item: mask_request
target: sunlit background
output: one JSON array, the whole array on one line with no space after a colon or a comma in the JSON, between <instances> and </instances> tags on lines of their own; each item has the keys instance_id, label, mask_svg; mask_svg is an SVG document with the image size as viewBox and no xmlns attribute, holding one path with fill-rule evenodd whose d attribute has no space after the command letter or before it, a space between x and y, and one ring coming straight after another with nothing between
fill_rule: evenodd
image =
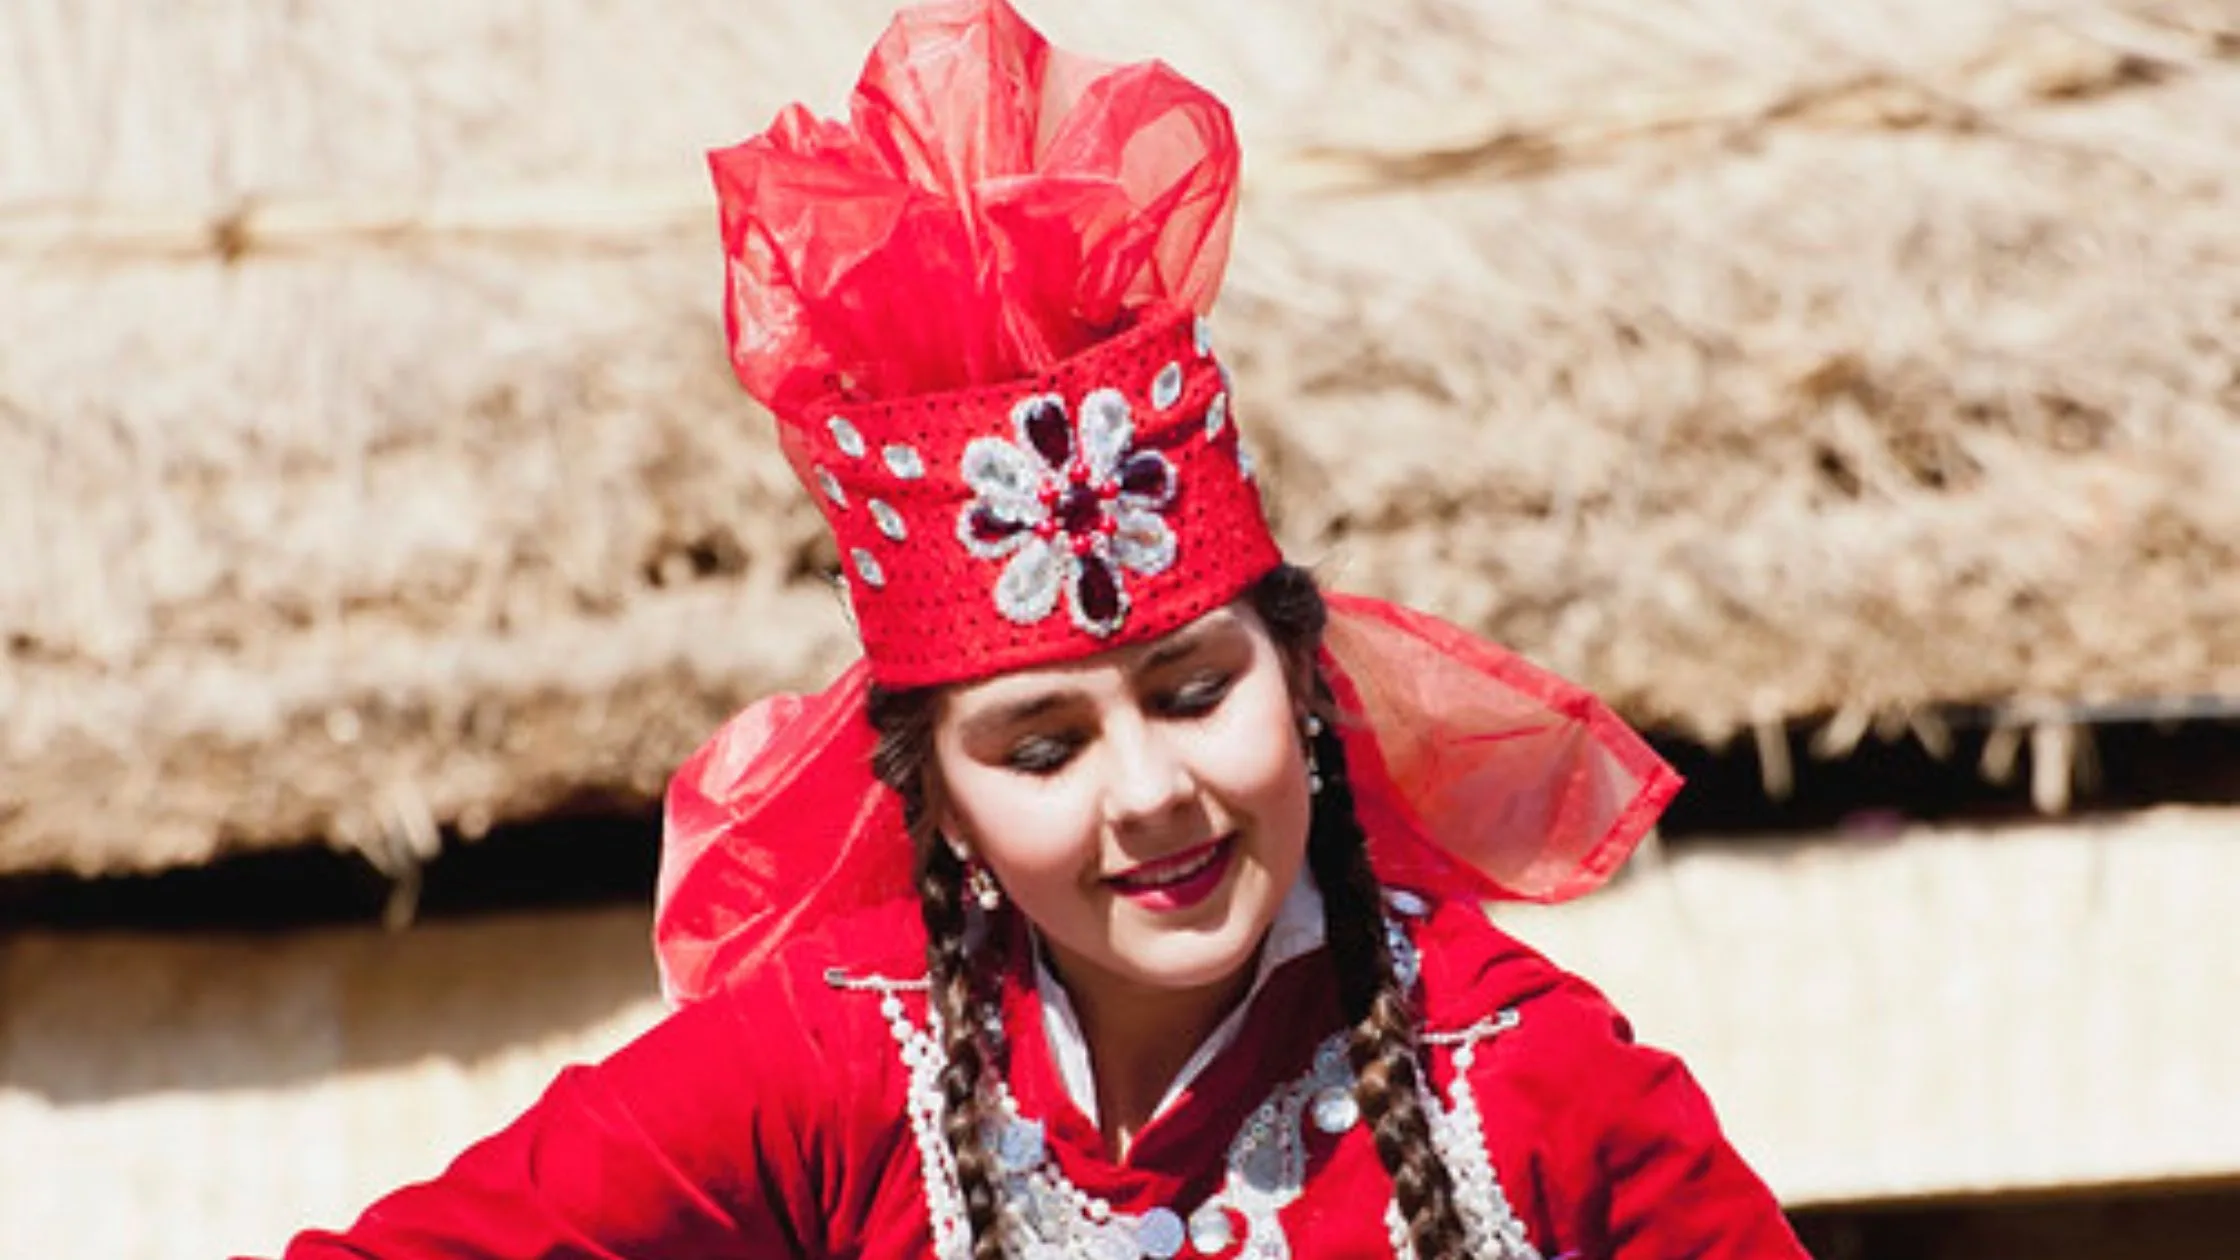
<instances>
[{"instance_id":1,"label":"sunlit background","mask_svg":"<svg viewBox=\"0 0 2240 1260\"><path fill-rule=\"evenodd\" d=\"M1662 835L1606 893L1501 921L1610 990L1649 1040L1683 1052L1822 1260L2240 1256L2240 6L2195 0L1022 0L1056 40L1117 59L1159 55L1230 100L1247 143L1247 199L1217 328L1288 547L1336 586L1408 600L1488 633L1603 692L1693 779ZM850 642L816 517L724 362L707 149L748 135L792 98L832 112L890 8L883 0L0 0L0 1256L173 1260L276 1251L299 1226L337 1223L515 1113L562 1063L602 1054L660 1017L647 941L660 788L669 769L737 705L830 676Z\"/></svg>"}]
</instances>

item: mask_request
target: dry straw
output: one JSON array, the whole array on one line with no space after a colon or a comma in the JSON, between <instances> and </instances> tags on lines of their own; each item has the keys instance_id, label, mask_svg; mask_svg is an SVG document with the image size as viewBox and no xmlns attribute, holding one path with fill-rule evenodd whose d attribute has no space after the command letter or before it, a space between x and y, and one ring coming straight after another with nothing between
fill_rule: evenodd
<instances>
[{"instance_id":1,"label":"dry straw","mask_svg":"<svg viewBox=\"0 0 2240 1260\"><path fill-rule=\"evenodd\" d=\"M1597 685L1639 721L1707 738L1825 719L1832 750L1891 723L1934 734L1937 707L2240 692L2240 227L2240 20L2224 2L1619 0L1135 0L1027 7L1062 38L1125 55L1160 53L1235 100L1250 152L1248 212L1217 332L1242 371L1245 427L1270 469L1286 539L1340 584L1424 603ZM18 0L0 18L0 869L120 870L202 861L221 849L326 838L408 872L446 825L469 832L593 799L647 800L695 736L754 693L818 681L846 651L814 520L721 361L712 234L697 158L799 95L832 107L885 7L860 0L520 5Z\"/></svg>"}]
</instances>

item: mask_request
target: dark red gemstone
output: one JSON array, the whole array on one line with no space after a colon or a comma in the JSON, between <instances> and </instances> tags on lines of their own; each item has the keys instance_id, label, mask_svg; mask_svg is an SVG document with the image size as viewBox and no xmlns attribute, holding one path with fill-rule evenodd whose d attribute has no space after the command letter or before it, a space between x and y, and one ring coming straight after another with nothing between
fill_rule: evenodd
<instances>
[{"instance_id":1,"label":"dark red gemstone","mask_svg":"<svg viewBox=\"0 0 2240 1260\"><path fill-rule=\"evenodd\" d=\"M1055 469L1064 467L1071 457L1072 449L1071 425L1061 404L1048 398L1035 402L1029 409L1023 425L1026 436L1048 466Z\"/></svg>"},{"instance_id":2,"label":"dark red gemstone","mask_svg":"<svg viewBox=\"0 0 2240 1260\"><path fill-rule=\"evenodd\" d=\"M1090 621L1101 623L1112 621L1119 613L1120 592L1116 575L1102 559L1092 554L1080 556L1077 583L1078 606Z\"/></svg>"},{"instance_id":3,"label":"dark red gemstone","mask_svg":"<svg viewBox=\"0 0 2240 1260\"><path fill-rule=\"evenodd\" d=\"M976 540L985 543L995 543L1007 538L1024 528L1021 524L1008 520L986 505L975 507L969 519L970 529Z\"/></svg>"},{"instance_id":4,"label":"dark red gemstone","mask_svg":"<svg viewBox=\"0 0 2240 1260\"><path fill-rule=\"evenodd\" d=\"M1154 452L1140 452L1127 460L1121 468L1119 478L1122 489L1127 493L1154 499L1165 499L1171 486L1171 471L1163 458Z\"/></svg>"},{"instance_id":5,"label":"dark red gemstone","mask_svg":"<svg viewBox=\"0 0 2240 1260\"><path fill-rule=\"evenodd\" d=\"M1061 527L1070 533L1080 534L1093 531L1102 519L1104 511L1102 500L1092 487L1077 484L1065 492L1057 507L1054 515Z\"/></svg>"}]
</instances>

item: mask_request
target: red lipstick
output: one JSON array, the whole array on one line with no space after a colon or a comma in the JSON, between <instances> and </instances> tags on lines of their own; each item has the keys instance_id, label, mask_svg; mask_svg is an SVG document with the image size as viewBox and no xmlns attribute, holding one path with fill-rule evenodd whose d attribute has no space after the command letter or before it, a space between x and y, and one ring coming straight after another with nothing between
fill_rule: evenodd
<instances>
[{"instance_id":1,"label":"red lipstick","mask_svg":"<svg viewBox=\"0 0 2240 1260\"><path fill-rule=\"evenodd\" d=\"M1233 834L1162 859L1141 864L1103 881L1117 893L1143 908L1158 911L1182 910L1203 901L1220 885L1234 859L1235 839Z\"/></svg>"}]
</instances>

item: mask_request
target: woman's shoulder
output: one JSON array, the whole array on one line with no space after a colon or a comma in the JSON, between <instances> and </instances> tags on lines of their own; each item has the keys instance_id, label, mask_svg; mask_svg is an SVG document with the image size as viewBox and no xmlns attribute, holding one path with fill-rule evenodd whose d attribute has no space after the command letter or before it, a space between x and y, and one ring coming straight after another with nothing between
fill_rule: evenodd
<instances>
[{"instance_id":1,"label":"woman's shoulder","mask_svg":"<svg viewBox=\"0 0 2240 1260\"><path fill-rule=\"evenodd\" d=\"M1472 1056L1480 1064L1498 1064L1511 1085L1566 1098L1568 1107L1586 1102L1590 1095L1622 1095L1630 1091L1629 1077L1662 1075L1678 1062L1668 1053L1637 1043L1629 1020L1592 982L1566 969L1495 924L1482 904L1462 898L1428 903L1413 932L1422 971L1423 1035L1432 1043L1499 1038L1498 1054Z\"/></svg>"},{"instance_id":2,"label":"woman's shoulder","mask_svg":"<svg viewBox=\"0 0 2240 1260\"><path fill-rule=\"evenodd\" d=\"M1538 1018L1623 1024L1623 1019L1605 996L1587 980L1567 970L1498 926L1481 903L1461 898L1433 899L1409 893L1394 893L1393 898L1418 952L1424 989L1424 1013L1428 1024L1470 1023L1505 1010L1532 1011Z\"/></svg>"},{"instance_id":3,"label":"woman's shoulder","mask_svg":"<svg viewBox=\"0 0 2240 1260\"><path fill-rule=\"evenodd\" d=\"M1727 1142L1712 1105L1677 1056L1636 1041L1630 1023L1599 990L1501 929L1478 903L1460 900L1430 908L1414 931L1424 971L1425 1042L1447 1048L1446 1063L1469 1079L1492 1164L1527 1177L1540 1231L1594 1255L1617 1250L1612 1240L1628 1239L1623 1255L1802 1256L1770 1192Z\"/></svg>"},{"instance_id":4,"label":"woman's shoulder","mask_svg":"<svg viewBox=\"0 0 2240 1260\"><path fill-rule=\"evenodd\" d=\"M914 902L900 901L852 912L811 929L764 960L727 976L712 992L676 1011L613 1059L603 1069L676 1077L709 1076L721 1086L704 1091L771 1114L792 1114L801 1132L831 1130L852 1140L885 1131L895 1115L889 1104L897 1085L895 1047L882 997L900 995L916 1019L923 1008L923 939ZM751 1080L737 1077L740 1063L753 1063Z\"/></svg>"},{"instance_id":5,"label":"woman's shoulder","mask_svg":"<svg viewBox=\"0 0 2240 1260\"><path fill-rule=\"evenodd\" d=\"M888 992L908 994L921 990L925 973L925 934L915 899L896 898L823 921L787 943L763 961L726 978L711 997L720 1004L751 1013L777 1006L798 1017L820 1015L833 1005L877 1007L876 995ZM856 999L865 993L874 996L868 1004Z\"/></svg>"}]
</instances>

